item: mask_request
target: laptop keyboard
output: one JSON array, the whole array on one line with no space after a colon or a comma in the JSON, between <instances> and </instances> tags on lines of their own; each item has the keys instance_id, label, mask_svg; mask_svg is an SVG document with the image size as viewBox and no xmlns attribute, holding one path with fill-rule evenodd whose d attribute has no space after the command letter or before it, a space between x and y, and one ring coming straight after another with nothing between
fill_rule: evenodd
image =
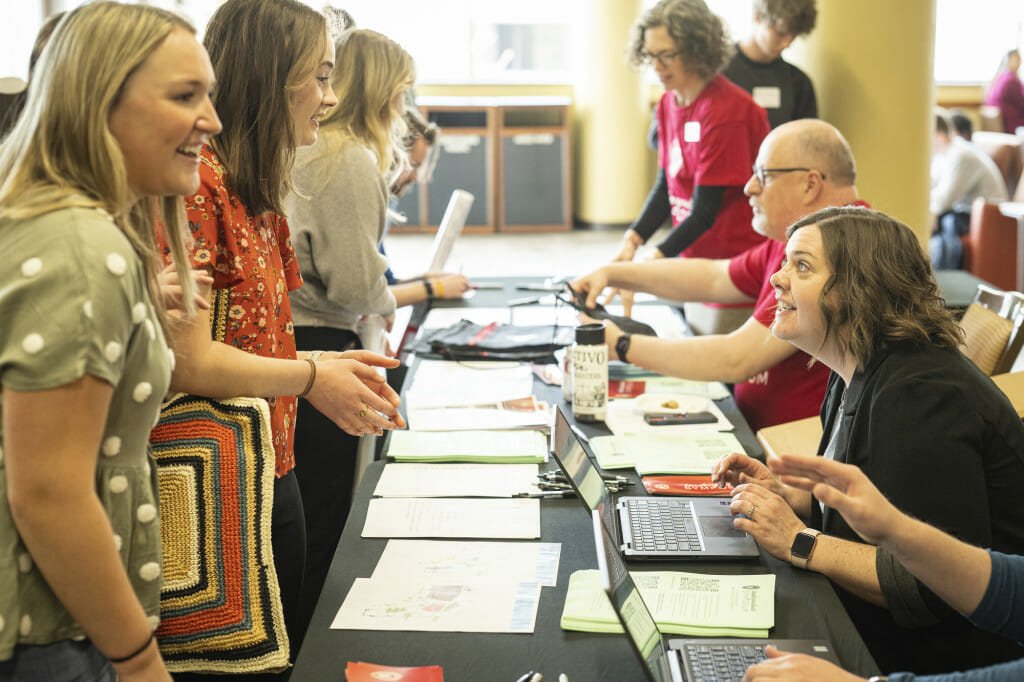
<instances>
[{"instance_id":1,"label":"laptop keyboard","mask_svg":"<svg viewBox=\"0 0 1024 682\"><path fill-rule=\"evenodd\" d=\"M701 541L697 534L687 532L687 525L693 526L692 510L690 504L680 504L678 500L636 499L626 501L626 506L634 549L645 551L702 551Z\"/></svg>"},{"instance_id":2,"label":"laptop keyboard","mask_svg":"<svg viewBox=\"0 0 1024 682\"><path fill-rule=\"evenodd\" d=\"M688 682L740 682L748 667L759 662L765 658L763 647L744 644L720 644L707 645L688 643L681 649L682 656L689 664Z\"/></svg>"}]
</instances>

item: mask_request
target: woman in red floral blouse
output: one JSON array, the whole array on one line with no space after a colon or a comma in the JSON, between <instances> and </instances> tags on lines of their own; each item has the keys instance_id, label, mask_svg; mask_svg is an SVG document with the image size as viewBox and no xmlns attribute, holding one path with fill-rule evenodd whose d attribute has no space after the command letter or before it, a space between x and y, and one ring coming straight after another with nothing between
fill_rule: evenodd
<instances>
[{"instance_id":1,"label":"woman in red floral blouse","mask_svg":"<svg viewBox=\"0 0 1024 682\"><path fill-rule=\"evenodd\" d=\"M241 395L269 397L276 464L272 534L274 557L288 631L292 635L303 570L305 545L302 503L294 473L293 446L297 396L303 397L353 436L405 426L397 412L398 396L370 365L393 367L398 361L362 351L339 353L296 352L288 292L303 284L290 242L289 228L281 209L295 148L316 142L319 117L338 102L328 81L335 56L324 16L295 0L227 0L211 18L204 40L218 81L212 98L223 123L223 133L203 148L179 148L178 153L197 158L201 180L199 192L186 200L194 266L209 275L198 279L201 291L209 297L209 288L228 290L228 318L224 343L212 341L210 316L206 310L182 325L174 339L182 387L189 392L214 398ZM299 643L291 636L293 655ZM288 74L283 82L275 74Z\"/></svg>"}]
</instances>

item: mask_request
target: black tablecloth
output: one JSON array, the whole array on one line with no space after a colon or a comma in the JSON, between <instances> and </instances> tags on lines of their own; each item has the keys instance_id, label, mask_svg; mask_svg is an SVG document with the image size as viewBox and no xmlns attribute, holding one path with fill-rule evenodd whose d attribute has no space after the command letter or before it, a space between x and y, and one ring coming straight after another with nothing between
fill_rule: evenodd
<instances>
[{"instance_id":1,"label":"black tablecloth","mask_svg":"<svg viewBox=\"0 0 1024 682\"><path fill-rule=\"evenodd\" d=\"M328 627L356 577L370 577L388 540L361 538L369 501L385 463L379 460L369 467L357 491L349 518L292 676L293 682L342 680L347 661L363 661L397 666L442 665L446 682L512 681L528 670L536 670L552 681L563 671L572 682L601 680L622 681L643 679L642 669L623 635L563 631L559 624L570 574L576 570L597 568L590 518L577 499L545 499L541 501L541 541L562 543L556 587L543 587L533 635L332 630ZM845 612L828 580L821 575L796 569L763 553L759 560L735 562L631 562L631 570L677 570L714 573L775 572L776 578L776 625L770 636L781 638L821 638L831 640L845 669L867 676L879 671ZM736 427L735 434L750 454L763 457L762 450L730 397L717 403ZM512 286L525 278L510 278L504 291L479 291L472 306L499 306L511 296L523 295ZM537 397L554 404L561 403L561 390L534 380ZM580 424L588 435L607 433L602 425ZM636 485L627 494L643 494L642 486Z\"/></svg>"}]
</instances>

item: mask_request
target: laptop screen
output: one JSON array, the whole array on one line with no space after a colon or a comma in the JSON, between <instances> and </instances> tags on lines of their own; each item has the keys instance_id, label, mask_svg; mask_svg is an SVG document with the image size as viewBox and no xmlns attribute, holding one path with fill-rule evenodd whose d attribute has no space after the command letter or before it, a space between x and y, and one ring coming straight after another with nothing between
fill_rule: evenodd
<instances>
[{"instance_id":1,"label":"laptop screen","mask_svg":"<svg viewBox=\"0 0 1024 682\"><path fill-rule=\"evenodd\" d=\"M592 515L599 570L604 588L633 648L643 663L649 679L655 682L671 682L673 678L668 659L670 655L663 642L661 633L645 604L634 581L631 577L616 545L609 535L599 513L595 511Z\"/></svg>"},{"instance_id":2,"label":"laptop screen","mask_svg":"<svg viewBox=\"0 0 1024 682\"><path fill-rule=\"evenodd\" d=\"M585 446L571 427L560 407L557 407L552 437L551 451L588 510L600 510L607 524L613 523L614 505L601 476L586 450Z\"/></svg>"},{"instance_id":3,"label":"laptop screen","mask_svg":"<svg viewBox=\"0 0 1024 682\"><path fill-rule=\"evenodd\" d=\"M461 233L468 217L469 212L475 197L470 193L456 188L452 193L434 240L429 264L425 272L430 273L438 273L442 272L453 248L455 242Z\"/></svg>"}]
</instances>

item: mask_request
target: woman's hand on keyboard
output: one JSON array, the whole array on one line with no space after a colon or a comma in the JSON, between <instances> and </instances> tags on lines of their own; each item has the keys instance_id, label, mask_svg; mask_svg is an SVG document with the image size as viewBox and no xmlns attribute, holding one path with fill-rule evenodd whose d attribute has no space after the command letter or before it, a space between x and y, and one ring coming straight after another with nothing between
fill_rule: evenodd
<instances>
[{"instance_id":1,"label":"woman's hand on keyboard","mask_svg":"<svg viewBox=\"0 0 1024 682\"><path fill-rule=\"evenodd\" d=\"M863 678L844 671L830 662L813 656L802 654L793 654L781 651L770 645L766 647L767 659L748 668L743 678L743 682L772 682L777 680L791 682L819 682L826 680L833 682L864 682Z\"/></svg>"}]
</instances>

